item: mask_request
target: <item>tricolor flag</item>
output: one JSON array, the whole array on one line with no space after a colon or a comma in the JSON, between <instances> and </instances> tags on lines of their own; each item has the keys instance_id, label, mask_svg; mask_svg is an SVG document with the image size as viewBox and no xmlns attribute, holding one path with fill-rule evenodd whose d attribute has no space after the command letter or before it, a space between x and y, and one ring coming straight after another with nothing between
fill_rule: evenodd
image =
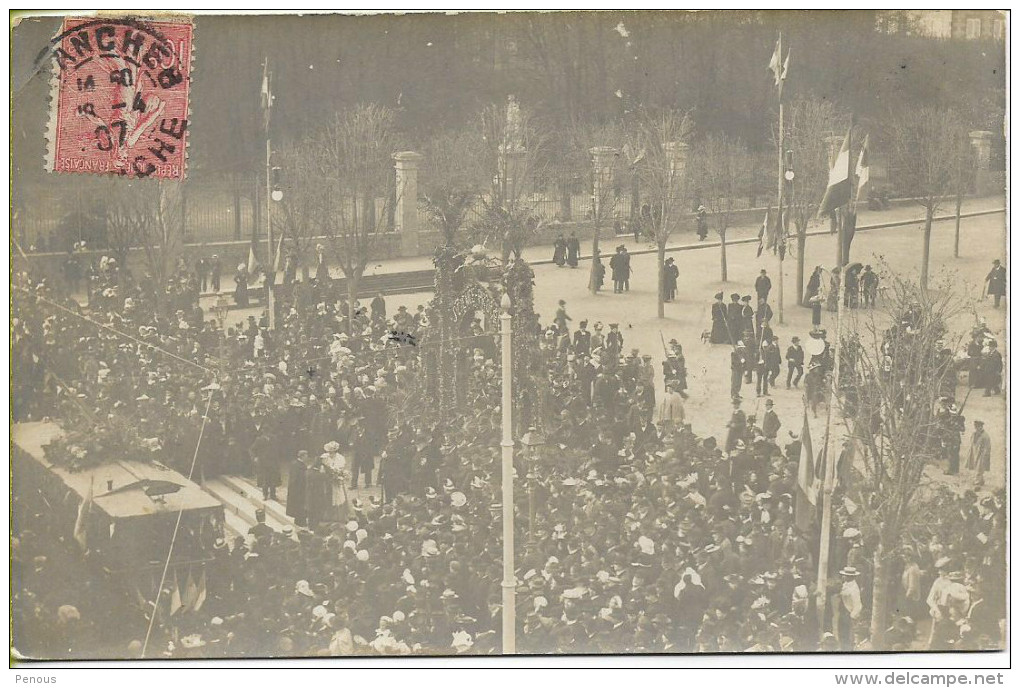
<instances>
[{"instance_id":1,"label":"tricolor flag","mask_svg":"<svg viewBox=\"0 0 1020 688\"><path fill-rule=\"evenodd\" d=\"M830 171L828 184L818 211L817 216L821 218L827 216L837 208L849 203L851 198L852 182L850 178L850 151L851 133L849 129L834 164Z\"/></svg>"},{"instance_id":2,"label":"tricolor flag","mask_svg":"<svg viewBox=\"0 0 1020 688\"><path fill-rule=\"evenodd\" d=\"M807 413L805 408L803 426L801 438L801 449L798 466L797 487L795 506L795 518L797 527L802 531L810 530L815 514L815 505L817 501L817 495L813 448Z\"/></svg>"},{"instance_id":3,"label":"tricolor flag","mask_svg":"<svg viewBox=\"0 0 1020 688\"><path fill-rule=\"evenodd\" d=\"M258 265L255 249L255 242L251 242L249 250L249 254L246 267L249 276L254 276Z\"/></svg>"},{"instance_id":4,"label":"tricolor flag","mask_svg":"<svg viewBox=\"0 0 1020 688\"><path fill-rule=\"evenodd\" d=\"M88 518L92 508L94 489L94 481L90 481L89 493L84 497L79 507L75 523L73 529L73 538L79 545L84 553L88 551L87 525Z\"/></svg>"},{"instance_id":5,"label":"tricolor flag","mask_svg":"<svg viewBox=\"0 0 1020 688\"><path fill-rule=\"evenodd\" d=\"M268 68L268 58L265 58L263 76L260 94L260 103L263 120L263 128L268 136L269 129L271 118L272 96L270 88L270 74Z\"/></svg>"},{"instance_id":6,"label":"tricolor flag","mask_svg":"<svg viewBox=\"0 0 1020 688\"><path fill-rule=\"evenodd\" d=\"M178 612L184 606L181 597L181 592L177 576L176 568L174 574L173 586L170 601L170 615L172 616Z\"/></svg>"},{"instance_id":7,"label":"tricolor flag","mask_svg":"<svg viewBox=\"0 0 1020 688\"><path fill-rule=\"evenodd\" d=\"M857 184L857 199L859 203L861 195L869 181L870 175L870 164L868 158L868 152L869 136L866 136L858 158L855 173L858 179Z\"/></svg>"},{"instance_id":8,"label":"tricolor flag","mask_svg":"<svg viewBox=\"0 0 1020 688\"><path fill-rule=\"evenodd\" d=\"M768 69L773 73L776 86L779 86L783 78L785 78L785 67L782 58L782 39L780 34L773 54L768 65Z\"/></svg>"}]
</instances>

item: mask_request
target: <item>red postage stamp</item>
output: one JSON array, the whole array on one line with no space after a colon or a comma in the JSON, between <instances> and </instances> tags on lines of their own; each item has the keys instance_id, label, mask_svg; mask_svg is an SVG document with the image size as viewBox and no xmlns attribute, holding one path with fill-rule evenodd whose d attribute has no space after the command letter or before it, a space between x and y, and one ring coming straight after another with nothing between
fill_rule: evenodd
<instances>
[{"instance_id":1,"label":"red postage stamp","mask_svg":"<svg viewBox=\"0 0 1020 688\"><path fill-rule=\"evenodd\" d=\"M46 168L52 172L114 174L140 178L184 179L186 168L193 25L186 21L152 21L129 19L67 18L49 50L54 66Z\"/></svg>"}]
</instances>

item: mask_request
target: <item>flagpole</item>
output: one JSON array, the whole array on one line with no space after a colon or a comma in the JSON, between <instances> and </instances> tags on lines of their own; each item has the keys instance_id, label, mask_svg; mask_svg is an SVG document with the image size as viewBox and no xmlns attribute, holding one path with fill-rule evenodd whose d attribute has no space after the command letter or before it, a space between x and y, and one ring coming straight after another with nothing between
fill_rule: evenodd
<instances>
[{"instance_id":1,"label":"flagpole","mask_svg":"<svg viewBox=\"0 0 1020 688\"><path fill-rule=\"evenodd\" d=\"M271 220L272 196L271 145L269 122L269 114L272 104L272 96L269 90L268 56L265 62L265 74L267 94L266 113L266 171L265 206L267 246L267 267L264 271L264 286L266 293L266 301L269 313L269 330L275 330L276 322L274 289L275 285L275 277L274 234Z\"/></svg>"},{"instance_id":2,"label":"flagpole","mask_svg":"<svg viewBox=\"0 0 1020 688\"><path fill-rule=\"evenodd\" d=\"M837 403L837 397L840 381L841 355L841 331L843 304L843 287L845 280L842 261L838 266L840 270L836 291L836 324L833 351L834 358L832 384L827 411L825 444L823 449L826 458L823 482L823 499L816 592L816 602L820 634L825 632L824 622L828 597L827 592L832 519L833 497L837 459L830 450L830 445L833 435L831 427L833 409ZM840 258L842 260L844 228L840 222L838 235ZM848 134L848 150L850 146L850 134Z\"/></svg>"},{"instance_id":3,"label":"flagpole","mask_svg":"<svg viewBox=\"0 0 1020 688\"><path fill-rule=\"evenodd\" d=\"M785 243L778 243L781 241L785 242L785 236L783 218L784 187L785 181L785 158L784 154L785 144L784 112L783 97L783 84L785 79L781 79L778 87L779 109L779 154L778 209L776 223L776 233L778 264L778 323L783 325L784 301L784 276L783 269L784 265Z\"/></svg>"}]
</instances>

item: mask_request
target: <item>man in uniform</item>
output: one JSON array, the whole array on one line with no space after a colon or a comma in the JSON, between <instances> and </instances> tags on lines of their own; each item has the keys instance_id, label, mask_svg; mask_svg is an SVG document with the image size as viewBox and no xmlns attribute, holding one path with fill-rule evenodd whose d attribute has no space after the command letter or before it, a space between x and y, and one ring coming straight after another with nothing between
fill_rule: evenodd
<instances>
[{"instance_id":1,"label":"man in uniform","mask_svg":"<svg viewBox=\"0 0 1020 688\"><path fill-rule=\"evenodd\" d=\"M744 369L746 365L745 359L746 351L742 341L738 341L736 346L731 352L731 397L735 401L740 399L740 391L743 380Z\"/></svg>"}]
</instances>

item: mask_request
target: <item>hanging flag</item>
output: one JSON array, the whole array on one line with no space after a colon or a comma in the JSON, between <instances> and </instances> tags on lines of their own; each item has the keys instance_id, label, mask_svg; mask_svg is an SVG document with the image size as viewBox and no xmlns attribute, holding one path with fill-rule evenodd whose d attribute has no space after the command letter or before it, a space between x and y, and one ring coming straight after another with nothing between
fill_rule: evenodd
<instances>
[{"instance_id":1,"label":"hanging flag","mask_svg":"<svg viewBox=\"0 0 1020 688\"><path fill-rule=\"evenodd\" d=\"M850 149L851 133L849 129L834 164L829 173L828 184L818 211L817 216L821 218L827 216L837 208L850 203L852 183L850 177Z\"/></svg>"},{"instance_id":2,"label":"hanging flag","mask_svg":"<svg viewBox=\"0 0 1020 688\"><path fill-rule=\"evenodd\" d=\"M192 574L190 567L189 568L186 583L181 598L185 611L194 609L194 604L198 595L198 589Z\"/></svg>"},{"instance_id":3,"label":"hanging flag","mask_svg":"<svg viewBox=\"0 0 1020 688\"><path fill-rule=\"evenodd\" d=\"M870 136L866 135L857 163L855 173L857 177L857 203L861 198L862 192L866 192L866 187L870 179L870 167L868 151L869 137Z\"/></svg>"},{"instance_id":4,"label":"hanging flag","mask_svg":"<svg viewBox=\"0 0 1020 688\"><path fill-rule=\"evenodd\" d=\"M73 529L73 538L79 545L84 553L88 550L87 523L91 510L93 502L94 486L94 480L90 482L89 491L79 506L78 512Z\"/></svg>"},{"instance_id":5,"label":"hanging flag","mask_svg":"<svg viewBox=\"0 0 1020 688\"><path fill-rule=\"evenodd\" d=\"M172 616L178 612L183 606L180 587L178 581L176 569L174 571L173 586L170 599L170 615Z\"/></svg>"},{"instance_id":6,"label":"hanging flag","mask_svg":"<svg viewBox=\"0 0 1020 688\"><path fill-rule=\"evenodd\" d=\"M782 63L782 39L780 34L773 54L768 65L768 69L773 73L776 86L779 86L784 75Z\"/></svg>"},{"instance_id":7,"label":"hanging flag","mask_svg":"<svg viewBox=\"0 0 1020 688\"><path fill-rule=\"evenodd\" d=\"M803 426L801 438L801 450L798 467L797 490L795 504L795 518L798 529L805 531L810 530L815 513L814 507L817 500L817 491L816 491L812 442L806 409L805 408Z\"/></svg>"},{"instance_id":8,"label":"hanging flag","mask_svg":"<svg viewBox=\"0 0 1020 688\"><path fill-rule=\"evenodd\" d=\"M281 268L281 264L283 260L283 244L284 236L282 232L278 239L274 254L273 269L273 277L272 284L277 285L283 283L283 275L280 274Z\"/></svg>"},{"instance_id":9,"label":"hanging flag","mask_svg":"<svg viewBox=\"0 0 1020 688\"><path fill-rule=\"evenodd\" d=\"M260 94L260 104L263 120L262 125L267 136L268 136L271 119L272 96L270 88L270 74L268 68L268 57L264 62L264 67L263 76Z\"/></svg>"},{"instance_id":10,"label":"hanging flag","mask_svg":"<svg viewBox=\"0 0 1020 688\"><path fill-rule=\"evenodd\" d=\"M771 213L771 209L770 207L766 209L766 213L761 227L759 231L758 239L759 241L757 251L757 257L761 257L766 244L766 235L768 231L769 221Z\"/></svg>"},{"instance_id":11,"label":"hanging flag","mask_svg":"<svg viewBox=\"0 0 1020 688\"><path fill-rule=\"evenodd\" d=\"M784 61L782 70L780 78L781 81L785 81L787 77L790 61L790 52L787 52L787 55Z\"/></svg>"},{"instance_id":12,"label":"hanging flag","mask_svg":"<svg viewBox=\"0 0 1020 688\"><path fill-rule=\"evenodd\" d=\"M207 595L206 573L204 567L197 586L195 599L192 607L193 611L198 612L205 602Z\"/></svg>"},{"instance_id":13,"label":"hanging flag","mask_svg":"<svg viewBox=\"0 0 1020 688\"><path fill-rule=\"evenodd\" d=\"M255 243L253 241L249 248L249 254L247 264L247 270L249 277L255 274L258 264L255 249Z\"/></svg>"},{"instance_id":14,"label":"hanging flag","mask_svg":"<svg viewBox=\"0 0 1020 688\"><path fill-rule=\"evenodd\" d=\"M849 264L850 260L850 247L855 234L857 216L856 212L847 211L843 215L843 243L842 252L844 264Z\"/></svg>"}]
</instances>

